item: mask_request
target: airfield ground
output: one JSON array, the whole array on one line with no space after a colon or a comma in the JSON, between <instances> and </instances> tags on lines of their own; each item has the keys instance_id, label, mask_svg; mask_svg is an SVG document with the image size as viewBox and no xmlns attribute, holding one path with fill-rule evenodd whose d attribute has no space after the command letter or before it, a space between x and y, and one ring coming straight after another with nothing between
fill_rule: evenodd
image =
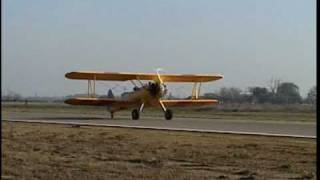
<instances>
[{"instance_id":1,"label":"airfield ground","mask_svg":"<svg viewBox=\"0 0 320 180\"><path fill-rule=\"evenodd\" d=\"M271 137L244 135L216 134L134 129L127 129L100 127L74 127L69 125L35 124L15 122L2 122L2 179L316 179L316 139ZM304 108L299 110L285 109L280 110L268 109L268 111L236 108L218 109L213 110L193 109L186 112L180 109L176 111L175 115L181 118L185 116L198 117L202 115L210 119L220 118L225 120L269 121L280 121L285 122L292 121L300 123L315 123L315 112ZM54 113L62 115L86 115L95 116L108 115L104 109L87 107L72 107L59 104L18 104L2 104L2 118L23 116L30 117L37 115L43 117ZM151 109L145 113L152 116L162 116L161 112ZM128 116L131 111L123 111L120 115Z\"/></svg>"},{"instance_id":2,"label":"airfield ground","mask_svg":"<svg viewBox=\"0 0 320 180\"><path fill-rule=\"evenodd\" d=\"M128 179L291 179L315 179L316 165L316 139L287 138L237 135L192 133L112 128L88 127L75 127L64 125L33 124L12 122L2 122L2 179Z\"/></svg>"}]
</instances>

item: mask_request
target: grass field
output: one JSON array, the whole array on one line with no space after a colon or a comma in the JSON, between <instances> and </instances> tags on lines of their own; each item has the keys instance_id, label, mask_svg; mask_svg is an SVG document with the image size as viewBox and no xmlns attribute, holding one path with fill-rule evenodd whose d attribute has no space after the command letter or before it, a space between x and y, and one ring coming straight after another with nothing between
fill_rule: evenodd
<instances>
[{"instance_id":1,"label":"grass field","mask_svg":"<svg viewBox=\"0 0 320 180\"><path fill-rule=\"evenodd\" d=\"M316 165L316 139L281 138L257 136L231 135L160 131L91 127L75 127L64 125L54 125L19 123L2 122L2 179L126 179L315 179Z\"/></svg>"},{"instance_id":2,"label":"grass field","mask_svg":"<svg viewBox=\"0 0 320 180\"><path fill-rule=\"evenodd\" d=\"M300 105L298 106L292 106L250 105L220 105L212 107L192 108L184 109L186 108L174 108L174 117L190 117L197 118L220 119L225 120L268 121L283 121L306 122L316 122L316 112L314 108L307 106ZM67 114L92 115L104 115L108 118L110 116L105 107L79 106L71 106L60 103L29 103L27 106L23 103L9 103L7 104L2 104L2 112L4 116L11 113L22 113L26 114L31 113L44 113ZM161 110L157 108L146 108L142 116L150 116L163 117L163 114ZM115 116L130 116L131 112L130 110L116 112Z\"/></svg>"}]
</instances>

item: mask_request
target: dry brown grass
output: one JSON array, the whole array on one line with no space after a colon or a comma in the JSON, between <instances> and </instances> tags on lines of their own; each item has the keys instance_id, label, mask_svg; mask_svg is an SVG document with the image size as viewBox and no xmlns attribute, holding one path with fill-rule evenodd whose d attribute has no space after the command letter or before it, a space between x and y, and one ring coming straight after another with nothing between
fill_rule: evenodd
<instances>
[{"instance_id":1,"label":"dry brown grass","mask_svg":"<svg viewBox=\"0 0 320 180\"><path fill-rule=\"evenodd\" d=\"M66 125L54 125L2 122L2 179L9 179L142 179L286 179L290 178L301 179L315 179L316 163L316 140L308 139L282 138L250 136L194 133L158 131L130 129L89 127L74 127Z\"/></svg>"}]
</instances>

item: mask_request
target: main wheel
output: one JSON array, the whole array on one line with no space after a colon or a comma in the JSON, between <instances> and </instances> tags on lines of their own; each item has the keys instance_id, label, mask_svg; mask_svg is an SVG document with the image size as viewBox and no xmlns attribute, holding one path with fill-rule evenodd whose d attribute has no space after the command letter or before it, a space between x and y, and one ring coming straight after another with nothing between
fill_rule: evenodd
<instances>
[{"instance_id":1,"label":"main wheel","mask_svg":"<svg viewBox=\"0 0 320 180\"><path fill-rule=\"evenodd\" d=\"M138 120L139 118L139 111L136 109L135 108L132 112L132 119L134 120Z\"/></svg>"},{"instance_id":2,"label":"main wheel","mask_svg":"<svg viewBox=\"0 0 320 180\"><path fill-rule=\"evenodd\" d=\"M169 109L167 109L165 113L165 119L167 120L171 120L173 116L173 112Z\"/></svg>"}]
</instances>

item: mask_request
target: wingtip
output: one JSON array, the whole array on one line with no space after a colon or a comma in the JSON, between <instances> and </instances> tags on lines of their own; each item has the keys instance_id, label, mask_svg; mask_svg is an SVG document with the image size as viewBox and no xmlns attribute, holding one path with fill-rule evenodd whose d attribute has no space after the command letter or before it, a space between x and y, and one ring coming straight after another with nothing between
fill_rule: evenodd
<instances>
[{"instance_id":1,"label":"wingtip","mask_svg":"<svg viewBox=\"0 0 320 180\"><path fill-rule=\"evenodd\" d=\"M225 78L224 77L223 75L218 74L218 78L221 79Z\"/></svg>"},{"instance_id":2,"label":"wingtip","mask_svg":"<svg viewBox=\"0 0 320 180\"><path fill-rule=\"evenodd\" d=\"M71 79L71 73L73 72L69 72L65 74L65 78L70 79Z\"/></svg>"},{"instance_id":3,"label":"wingtip","mask_svg":"<svg viewBox=\"0 0 320 180\"><path fill-rule=\"evenodd\" d=\"M63 102L66 104L72 105L72 99L67 99Z\"/></svg>"}]
</instances>

